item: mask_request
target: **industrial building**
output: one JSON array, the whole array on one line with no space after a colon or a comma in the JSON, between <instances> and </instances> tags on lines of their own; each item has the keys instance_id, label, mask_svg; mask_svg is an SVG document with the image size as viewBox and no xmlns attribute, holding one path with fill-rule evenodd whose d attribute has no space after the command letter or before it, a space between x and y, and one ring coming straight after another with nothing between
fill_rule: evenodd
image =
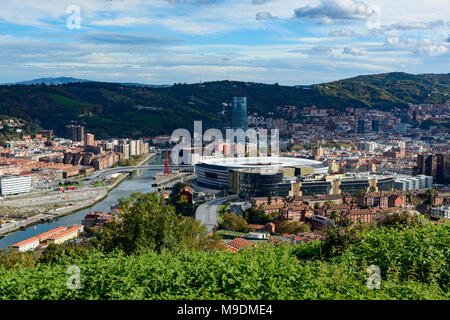
<instances>
[{"instance_id":1,"label":"industrial building","mask_svg":"<svg viewBox=\"0 0 450 320\"><path fill-rule=\"evenodd\" d=\"M47 239L47 243L50 244L60 244L76 238L79 236L83 229L83 225L75 225L71 227L71 228L64 231L58 233L51 237Z\"/></svg>"},{"instance_id":2,"label":"industrial building","mask_svg":"<svg viewBox=\"0 0 450 320\"><path fill-rule=\"evenodd\" d=\"M67 230L67 227L59 227L51 230L33 237L22 241L11 246L15 250L16 250L20 252L24 252L36 249L43 242L56 235L57 234Z\"/></svg>"}]
</instances>

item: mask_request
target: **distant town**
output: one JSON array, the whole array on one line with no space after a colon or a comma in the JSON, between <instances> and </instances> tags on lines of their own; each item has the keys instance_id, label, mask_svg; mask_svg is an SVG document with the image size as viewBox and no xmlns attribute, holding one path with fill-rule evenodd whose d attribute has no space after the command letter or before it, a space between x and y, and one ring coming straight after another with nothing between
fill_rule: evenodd
<instances>
[{"instance_id":1,"label":"distant town","mask_svg":"<svg viewBox=\"0 0 450 320\"><path fill-rule=\"evenodd\" d=\"M6 142L1 148L0 209L1 229L3 234L89 207L100 200L129 173L122 170L110 171L105 170L129 166L131 172L148 162L156 154L167 161L163 173L162 166L152 185L166 202L172 198L185 204L176 208L178 213L195 216L211 233L218 232L224 237L222 249L235 252L245 241L306 242L321 238L325 226L375 222L398 209L415 210L437 222L450 218L450 133L446 127L421 125L431 120L435 123L450 121L450 103L439 105L411 105L408 111L395 109L391 112L351 108L340 111L314 107L279 106L275 108L283 118L273 118L247 113L247 98L235 97L231 103L231 120L222 129L254 129L259 135L278 128L280 154L262 158L248 159L249 142L241 146L229 141L220 142L212 157L191 157L193 169L171 171L168 151L175 143L171 136L158 136L149 138L96 140L94 135L81 125L67 124L65 137L56 137L50 129ZM120 219L119 208L109 212L90 212L80 224L50 232L52 237L72 231L66 241L76 238L85 230L92 233L108 222ZM13 246L21 251L45 247L51 237L46 233L21 242ZM20 120L4 120L2 125L20 129ZM242 146L248 156L236 158L236 152ZM184 148L184 151L194 152L195 148Z\"/></svg>"}]
</instances>

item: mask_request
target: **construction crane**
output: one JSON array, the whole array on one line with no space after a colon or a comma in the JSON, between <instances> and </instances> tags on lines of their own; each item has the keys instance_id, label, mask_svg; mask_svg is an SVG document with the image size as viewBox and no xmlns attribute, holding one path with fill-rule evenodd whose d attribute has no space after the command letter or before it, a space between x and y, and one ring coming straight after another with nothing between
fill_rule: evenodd
<instances>
[{"instance_id":1,"label":"construction crane","mask_svg":"<svg viewBox=\"0 0 450 320\"><path fill-rule=\"evenodd\" d=\"M0 225L4 225L3 224L6 218L8 218L8 214L6 214L6 215L2 217L0 221Z\"/></svg>"}]
</instances>

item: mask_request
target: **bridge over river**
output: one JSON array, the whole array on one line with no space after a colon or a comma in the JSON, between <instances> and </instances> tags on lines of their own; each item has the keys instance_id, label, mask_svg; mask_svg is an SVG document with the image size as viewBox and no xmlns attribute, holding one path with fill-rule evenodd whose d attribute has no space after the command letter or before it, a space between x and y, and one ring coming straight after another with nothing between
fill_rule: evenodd
<instances>
[{"instance_id":1,"label":"bridge over river","mask_svg":"<svg viewBox=\"0 0 450 320\"><path fill-rule=\"evenodd\" d=\"M165 166L164 164L158 164L156 165L151 165L131 166L127 166L111 168L100 170L86 179L88 183L93 183L97 181L117 173L125 173L129 172L129 173L133 172L137 170L164 170ZM193 165L171 165L168 167L172 170L189 171L189 169L193 169Z\"/></svg>"}]
</instances>

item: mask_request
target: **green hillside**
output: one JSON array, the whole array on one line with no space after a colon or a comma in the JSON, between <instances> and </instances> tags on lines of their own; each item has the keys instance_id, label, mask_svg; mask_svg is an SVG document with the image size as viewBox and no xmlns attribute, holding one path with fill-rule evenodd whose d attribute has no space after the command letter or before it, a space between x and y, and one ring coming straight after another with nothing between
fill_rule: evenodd
<instances>
[{"instance_id":1,"label":"green hillside","mask_svg":"<svg viewBox=\"0 0 450 320\"><path fill-rule=\"evenodd\" d=\"M276 106L294 105L300 108L313 105L325 108L343 109L347 107L368 108L377 108L390 111L393 107L406 108L408 103L441 103L446 101L450 92L450 74L434 75L412 75L401 73L376 75L363 76L325 84L303 87L224 81L195 84L176 84L170 87L148 87L96 82L72 83L57 86L37 85L22 85L0 86L0 114L12 115L35 123L46 129L54 129L57 134L62 135L66 124L72 121L85 125L88 130L100 138L135 136L152 136L158 134L170 134L175 128L185 128L192 129L194 120L202 120L205 128L213 127L222 128L230 123L229 107L224 107L222 103L229 103L233 96L248 96L249 112L257 112L264 115L270 112L276 112ZM146 107L139 110L136 106Z\"/></svg>"},{"instance_id":2,"label":"green hillside","mask_svg":"<svg viewBox=\"0 0 450 320\"><path fill-rule=\"evenodd\" d=\"M449 223L439 226L431 225L394 229L377 229L366 233L358 243L352 245L342 254L328 260L320 258L317 242L298 246L267 246L235 253L219 251L208 252L200 251L185 251L177 253L145 251L130 255L119 252L107 253L97 250L83 250L67 249L51 262L37 264L31 267L17 265L11 269L0 266L0 299L34 299L45 300L68 299L188 299L261 299L265 300L280 299L328 299L398 299L402 300L435 299L449 300L450 227ZM81 290L69 290L66 285L68 277L67 270L70 265L79 266L81 273ZM380 289L369 289L367 285L368 274L366 269L371 265L379 265L381 273Z\"/></svg>"}]
</instances>

